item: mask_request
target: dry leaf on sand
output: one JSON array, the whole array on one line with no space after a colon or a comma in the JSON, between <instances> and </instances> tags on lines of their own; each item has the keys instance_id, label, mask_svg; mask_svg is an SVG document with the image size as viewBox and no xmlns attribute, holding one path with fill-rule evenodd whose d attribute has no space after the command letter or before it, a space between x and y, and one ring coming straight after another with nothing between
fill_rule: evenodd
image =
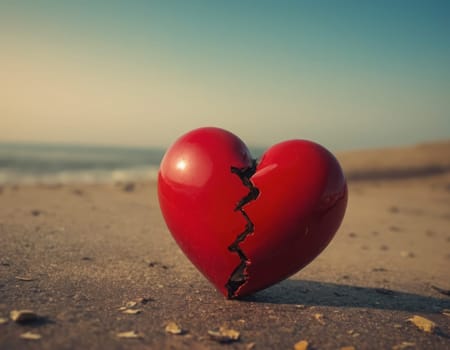
<instances>
[{"instance_id":1,"label":"dry leaf on sand","mask_svg":"<svg viewBox=\"0 0 450 350\"><path fill-rule=\"evenodd\" d=\"M423 317L416 315L413 316L413 317L406 320L412 323L418 328L423 331L428 333L432 333L436 327L436 324L432 321Z\"/></svg>"},{"instance_id":2,"label":"dry leaf on sand","mask_svg":"<svg viewBox=\"0 0 450 350\"><path fill-rule=\"evenodd\" d=\"M20 338L28 340L38 340L42 338L40 334L35 333L31 332L27 332L20 335Z\"/></svg>"},{"instance_id":3,"label":"dry leaf on sand","mask_svg":"<svg viewBox=\"0 0 450 350\"><path fill-rule=\"evenodd\" d=\"M307 350L309 345L308 341L304 340L302 340L298 342L294 345L294 350Z\"/></svg>"},{"instance_id":4,"label":"dry leaf on sand","mask_svg":"<svg viewBox=\"0 0 450 350\"><path fill-rule=\"evenodd\" d=\"M122 311L123 314L136 315L141 313L143 311L140 309L126 309Z\"/></svg>"},{"instance_id":5,"label":"dry leaf on sand","mask_svg":"<svg viewBox=\"0 0 450 350\"><path fill-rule=\"evenodd\" d=\"M121 332L116 334L117 337L127 339L136 339L144 337L142 335L142 334L136 331L129 331L125 332Z\"/></svg>"},{"instance_id":6,"label":"dry leaf on sand","mask_svg":"<svg viewBox=\"0 0 450 350\"><path fill-rule=\"evenodd\" d=\"M177 323L170 321L172 322L168 322L165 328L165 331L170 334L177 335L179 335L184 333L184 331Z\"/></svg>"},{"instance_id":7,"label":"dry leaf on sand","mask_svg":"<svg viewBox=\"0 0 450 350\"><path fill-rule=\"evenodd\" d=\"M221 327L217 330L209 330L208 333L211 339L223 343L227 343L231 342L238 341L240 337L240 333L236 330L230 329L223 327Z\"/></svg>"}]
</instances>

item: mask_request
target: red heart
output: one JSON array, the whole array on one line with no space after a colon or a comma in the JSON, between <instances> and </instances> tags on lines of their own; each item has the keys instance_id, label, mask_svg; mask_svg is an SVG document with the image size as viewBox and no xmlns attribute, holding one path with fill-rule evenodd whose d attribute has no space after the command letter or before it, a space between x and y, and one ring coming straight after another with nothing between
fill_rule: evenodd
<instances>
[{"instance_id":1,"label":"red heart","mask_svg":"<svg viewBox=\"0 0 450 350\"><path fill-rule=\"evenodd\" d=\"M236 136L229 132L218 128L200 128L187 133L175 142L166 153L161 163L158 179L158 191L161 210L171 233L183 251L193 263L225 296L232 298L247 295L276 283L295 273L314 259L330 242L343 219L347 202L347 188L345 178L337 161L331 153L318 144L303 140L291 140L274 145L265 152L257 166L245 144Z\"/></svg>"}]
</instances>

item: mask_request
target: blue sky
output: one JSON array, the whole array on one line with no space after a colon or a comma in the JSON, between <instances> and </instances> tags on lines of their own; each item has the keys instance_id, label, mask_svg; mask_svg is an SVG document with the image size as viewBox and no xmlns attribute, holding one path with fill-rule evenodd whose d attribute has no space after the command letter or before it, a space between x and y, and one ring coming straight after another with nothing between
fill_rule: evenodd
<instances>
[{"instance_id":1,"label":"blue sky","mask_svg":"<svg viewBox=\"0 0 450 350\"><path fill-rule=\"evenodd\" d=\"M0 134L0 141L19 141L166 146L182 133L199 126L212 125L230 129L250 144L265 146L285 139L298 138L313 139L333 149L365 148L407 144L450 137L450 3L445 1L78 1L1 1L0 6L0 39L2 50L0 65L6 78L0 83L0 114L5 122Z\"/></svg>"}]
</instances>

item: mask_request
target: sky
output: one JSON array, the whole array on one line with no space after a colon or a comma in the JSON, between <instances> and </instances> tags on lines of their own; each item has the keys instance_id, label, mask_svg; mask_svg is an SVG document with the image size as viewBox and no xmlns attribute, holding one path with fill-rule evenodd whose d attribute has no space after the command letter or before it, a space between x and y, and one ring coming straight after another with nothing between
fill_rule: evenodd
<instances>
[{"instance_id":1,"label":"sky","mask_svg":"<svg viewBox=\"0 0 450 350\"><path fill-rule=\"evenodd\" d=\"M231 130L251 146L267 146L288 139L310 139L336 150L404 145L450 138L450 1L347 1L264 1L173 1L83 1L14 1L0 0L0 142L33 142L166 147L186 131L204 126L216 126Z\"/></svg>"}]
</instances>

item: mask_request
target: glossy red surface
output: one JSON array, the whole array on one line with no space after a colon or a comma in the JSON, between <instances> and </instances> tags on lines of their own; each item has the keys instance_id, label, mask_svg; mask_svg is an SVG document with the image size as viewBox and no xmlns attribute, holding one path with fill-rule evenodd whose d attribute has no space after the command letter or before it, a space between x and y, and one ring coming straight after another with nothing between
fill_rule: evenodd
<instances>
[{"instance_id":1,"label":"glossy red surface","mask_svg":"<svg viewBox=\"0 0 450 350\"><path fill-rule=\"evenodd\" d=\"M344 216L347 200L347 185L341 169L333 155L320 145L309 141L293 140L277 144L266 151L250 179L259 190L259 196L242 207L254 225L254 232L247 236L239 245L249 261L246 269L247 281L236 291L236 296L243 296L269 286L293 274L313 260L328 244L337 230ZM229 294L226 285L231 275L240 262L239 256L228 248L244 230L247 223L241 212L235 210L237 203L248 194L249 190L237 175L231 172L231 167L242 168L252 167L252 158L246 146L237 136L219 128L201 128L190 132L178 139L167 151L161 163L158 181L158 190L161 209L169 229L182 250L194 264L224 295Z\"/></svg>"}]
</instances>

